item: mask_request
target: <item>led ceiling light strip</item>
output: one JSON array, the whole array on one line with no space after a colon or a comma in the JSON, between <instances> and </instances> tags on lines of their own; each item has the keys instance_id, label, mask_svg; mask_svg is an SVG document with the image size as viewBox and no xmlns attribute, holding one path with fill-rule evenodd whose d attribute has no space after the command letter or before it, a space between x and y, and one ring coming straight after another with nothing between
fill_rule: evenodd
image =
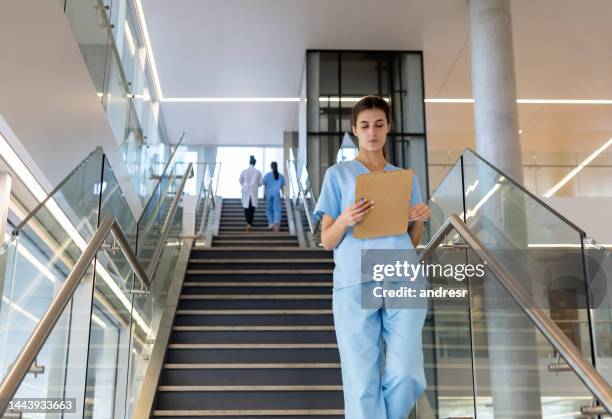
<instances>
[{"instance_id":1,"label":"led ceiling light strip","mask_svg":"<svg viewBox=\"0 0 612 419\"><path fill-rule=\"evenodd\" d=\"M162 102L174 103L235 102L298 102L302 99L298 97L201 97L175 97L171 98L163 98L159 100ZM612 105L612 100L606 99L540 99L517 99L517 104L538 104L561 105ZM426 98L423 102L434 104L474 104L474 98ZM361 97L348 96L342 97L333 96L331 97L319 97L319 102L323 103L328 102L337 102L340 100L343 102L357 102ZM390 101L386 96L383 100Z\"/></svg>"},{"instance_id":2,"label":"led ceiling light strip","mask_svg":"<svg viewBox=\"0 0 612 419\"><path fill-rule=\"evenodd\" d=\"M562 105L612 105L612 100L608 99L517 99L517 104L549 104L553 105L557 104ZM446 104L461 103L470 104L474 103L474 98L427 98L423 101L426 103L441 103Z\"/></svg>"},{"instance_id":3,"label":"led ceiling light strip","mask_svg":"<svg viewBox=\"0 0 612 419\"><path fill-rule=\"evenodd\" d=\"M156 64L150 39L146 22L142 5L141 0L134 0L135 4L141 31L143 36L148 57L151 65L151 69L153 76L155 87L159 101L162 101L164 98L160 82Z\"/></svg>"},{"instance_id":4,"label":"led ceiling light strip","mask_svg":"<svg viewBox=\"0 0 612 419\"><path fill-rule=\"evenodd\" d=\"M301 98L297 97L253 97L249 98L243 97L227 98L229 97L224 98L220 97L216 98L208 97L194 97L192 98L166 98L161 101L164 102L178 102L182 103L199 102L299 102Z\"/></svg>"},{"instance_id":5,"label":"led ceiling light strip","mask_svg":"<svg viewBox=\"0 0 612 419\"><path fill-rule=\"evenodd\" d=\"M545 193L542 195L546 198L549 198L566 184L570 180L574 177L586 166L604 151L612 144L612 138L607 141L607 142L597 149L583 160L580 164L573 169L565 176L555 185Z\"/></svg>"}]
</instances>

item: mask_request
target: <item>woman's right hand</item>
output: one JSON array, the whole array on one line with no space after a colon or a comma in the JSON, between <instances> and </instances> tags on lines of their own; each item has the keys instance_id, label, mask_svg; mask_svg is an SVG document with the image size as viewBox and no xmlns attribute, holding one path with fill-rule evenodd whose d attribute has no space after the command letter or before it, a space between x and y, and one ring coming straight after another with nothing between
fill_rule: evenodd
<instances>
[{"instance_id":1,"label":"woman's right hand","mask_svg":"<svg viewBox=\"0 0 612 419\"><path fill-rule=\"evenodd\" d=\"M362 198L361 200L351 205L344 210L338 218L344 226L348 227L353 226L361 222L368 213L375 208L375 202Z\"/></svg>"}]
</instances>

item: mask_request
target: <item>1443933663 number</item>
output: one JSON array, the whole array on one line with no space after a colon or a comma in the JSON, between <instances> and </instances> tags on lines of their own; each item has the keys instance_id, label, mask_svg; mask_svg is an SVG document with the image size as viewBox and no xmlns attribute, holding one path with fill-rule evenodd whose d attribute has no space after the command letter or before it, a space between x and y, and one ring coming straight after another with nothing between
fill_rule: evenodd
<instances>
[{"instance_id":1,"label":"1443933663 number","mask_svg":"<svg viewBox=\"0 0 612 419\"><path fill-rule=\"evenodd\" d=\"M76 399L72 398L71 399L49 398L13 398L8 405L7 411L27 413L76 413Z\"/></svg>"}]
</instances>

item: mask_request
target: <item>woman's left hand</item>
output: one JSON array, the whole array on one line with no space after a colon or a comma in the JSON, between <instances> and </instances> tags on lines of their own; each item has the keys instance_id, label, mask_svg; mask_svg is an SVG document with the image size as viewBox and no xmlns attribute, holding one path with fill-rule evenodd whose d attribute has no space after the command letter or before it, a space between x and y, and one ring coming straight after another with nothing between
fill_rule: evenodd
<instances>
[{"instance_id":1,"label":"woman's left hand","mask_svg":"<svg viewBox=\"0 0 612 419\"><path fill-rule=\"evenodd\" d=\"M411 208L410 207L409 222L422 222L429 218L431 214L428 206L423 203L420 203Z\"/></svg>"}]
</instances>

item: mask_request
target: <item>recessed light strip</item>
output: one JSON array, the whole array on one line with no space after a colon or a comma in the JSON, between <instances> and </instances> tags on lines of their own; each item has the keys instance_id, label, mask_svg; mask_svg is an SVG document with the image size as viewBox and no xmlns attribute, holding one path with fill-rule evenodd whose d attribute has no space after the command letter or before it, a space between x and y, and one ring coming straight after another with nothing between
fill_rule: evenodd
<instances>
[{"instance_id":1,"label":"recessed light strip","mask_svg":"<svg viewBox=\"0 0 612 419\"><path fill-rule=\"evenodd\" d=\"M575 176L586 166L604 151L612 144L612 138L607 141L607 142L597 149L581 162L578 166L573 169L556 184L543 195L546 199L550 197L560 189Z\"/></svg>"},{"instance_id":2,"label":"recessed light strip","mask_svg":"<svg viewBox=\"0 0 612 419\"><path fill-rule=\"evenodd\" d=\"M248 98L244 97L228 98L222 98L202 97L200 98L166 98L161 101L164 102L181 102L185 103L194 102L299 102L301 98L297 97L256 97Z\"/></svg>"},{"instance_id":3,"label":"recessed light strip","mask_svg":"<svg viewBox=\"0 0 612 419\"><path fill-rule=\"evenodd\" d=\"M158 100L162 101L164 98L162 91L158 73L157 68L149 35L146 22L142 5L141 0L134 0L138 17L138 19L145 43L145 45L151 66L152 73L157 94Z\"/></svg>"},{"instance_id":4,"label":"recessed light strip","mask_svg":"<svg viewBox=\"0 0 612 419\"><path fill-rule=\"evenodd\" d=\"M608 99L517 99L517 104L550 104L554 105L558 104L565 105L612 105L612 100ZM458 104L462 103L467 104L475 103L473 98L425 98L424 103Z\"/></svg>"},{"instance_id":5,"label":"recessed light strip","mask_svg":"<svg viewBox=\"0 0 612 419\"><path fill-rule=\"evenodd\" d=\"M164 98L160 100L163 102L186 103L219 102L298 102L303 99L296 97L175 97L173 98ZM596 100L584 99L517 99L517 104L539 104L562 105L612 105L612 100L606 99ZM429 99L425 98L423 102L433 104L473 104L475 99L469 98L451 98ZM361 97L346 96L341 98L337 97L319 97L319 102L337 102L341 99L342 102L357 102ZM386 102L391 99L385 98Z\"/></svg>"}]
</instances>

